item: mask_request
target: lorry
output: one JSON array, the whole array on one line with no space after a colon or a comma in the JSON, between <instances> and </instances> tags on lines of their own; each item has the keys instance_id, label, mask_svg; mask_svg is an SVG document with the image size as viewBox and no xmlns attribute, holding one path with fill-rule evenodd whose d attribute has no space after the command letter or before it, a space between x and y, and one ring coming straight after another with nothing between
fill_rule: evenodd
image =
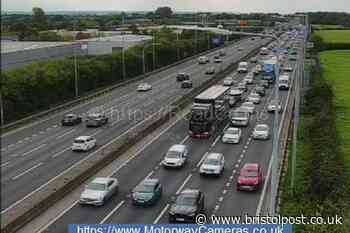
<instances>
[{"instance_id":1,"label":"lorry","mask_svg":"<svg viewBox=\"0 0 350 233\"><path fill-rule=\"evenodd\" d=\"M208 138L216 133L216 131L220 129L228 118L229 105L228 103L229 99L227 97L230 88L220 85L215 85L206 90L194 98L194 102L192 106L190 114L189 127L189 136L196 138Z\"/></svg>"},{"instance_id":2,"label":"lorry","mask_svg":"<svg viewBox=\"0 0 350 233\"><path fill-rule=\"evenodd\" d=\"M278 85L280 90L288 90L289 88L289 83L290 83L289 79L289 75L287 74L283 74L279 76L279 78Z\"/></svg>"},{"instance_id":3,"label":"lorry","mask_svg":"<svg viewBox=\"0 0 350 233\"><path fill-rule=\"evenodd\" d=\"M276 70L277 60L273 58L266 60L263 62L262 72L261 73L262 75L262 79L265 80L266 80L270 83L268 84L272 84L275 82L276 78Z\"/></svg>"}]
</instances>

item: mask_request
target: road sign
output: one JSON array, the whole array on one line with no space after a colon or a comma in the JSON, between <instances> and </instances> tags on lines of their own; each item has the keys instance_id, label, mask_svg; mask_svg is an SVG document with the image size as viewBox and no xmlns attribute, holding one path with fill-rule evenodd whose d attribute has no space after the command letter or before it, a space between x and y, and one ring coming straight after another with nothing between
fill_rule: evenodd
<instances>
[{"instance_id":1,"label":"road sign","mask_svg":"<svg viewBox=\"0 0 350 233\"><path fill-rule=\"evenodd\" d=\"M213 45L218 46L222 44L222 41L220 37L214 37L212 40Z\"/></svg>"}]
</instances>

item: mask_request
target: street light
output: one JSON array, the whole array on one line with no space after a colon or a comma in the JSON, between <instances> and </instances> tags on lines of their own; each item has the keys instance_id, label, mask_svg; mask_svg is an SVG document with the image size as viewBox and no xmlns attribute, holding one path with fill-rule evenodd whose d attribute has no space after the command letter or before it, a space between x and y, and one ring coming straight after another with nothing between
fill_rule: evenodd
<instances>
[{"instance_id":1,"label":"street light","mask_svg":"<svg viewBox=\"0 0 350 233\"><path fill-rule=\"evenodd\" d=\"M150 43L152 44L148 44L143 47L142 52L142 60L143 70L143 74L147 73L146 72L145 61L145 49L149 47L149 46L153 46L153 47L154 48L154 46L158 45L160 45L160 43ZM154 53L154 49L153 50Z\"/></svg>"}]
</instances>

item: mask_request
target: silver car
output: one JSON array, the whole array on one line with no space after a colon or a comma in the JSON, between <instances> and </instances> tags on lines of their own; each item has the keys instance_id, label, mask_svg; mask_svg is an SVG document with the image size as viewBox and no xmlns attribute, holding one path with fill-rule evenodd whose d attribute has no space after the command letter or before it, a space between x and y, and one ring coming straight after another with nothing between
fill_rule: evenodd
<instances>
[{"instance_id":1,"label":"silver car","mask_svg":"<svg viewBox=\"0 0 350 233\"><path fill-rule=\"evenodd\" d=\"M253 134L253 138L256 139L261 139L265 140L269 139L270 135L270 129L268 125L266 124L257 124L254 129Z\"/></svg>"},{"instance_id":2,"label":"silver car","mask_svg":"<svg viewBox=\"0 0 350 233\"><path fill-rule=\"evenodd\" d=\"M222 174L224 170L224 161L225 163L224 157L222 153L209 153L205 158L203 162L200 167L199 171L200 175L216 175L218 176Z\"/></svg>"},{"instance_id":3,"label":"silver car","mask_svg":"<svg viewBox=\"0 0 350 233\"><path fill-rule=\"evenodd\" d=\"M222 141L223 143L227 143L238 144L240 142L242 133L242 130L238 128L230 127L226 129L222 137Z\"/></svg>"},{"instance_id":4,"label":"silver car","mask_svg":"<svg viewBox=\"0 0 350 233\"><path fill-rule=\"evenodd\" d=\"M241 106L242 108L246 108L249 112L250 114L254 114L255 110L255 104L252 102L246 101L248 102L244 102Z\"/></svg>"},{"instance_id":5,"label":"silver car","mask_svg":"<svg viewBox=\"0 0 350 233\"><path fill-rule=\"evenodd\" d=\"M254 92L252 92L248 97L248 99L246 99L250 102L253 102L255 104L259 104L261 99L260 95Z\"/></svg>"},{"instance_id":6,"label":"silver car","mask_svg":"<svg viewBox=\"0 0 350 233\"><path fill-rule=\"evenodd\" d=\"M116 178L106 177L99 177L101 178L96 178L86 186L84 191L81 194L79 202L81 204L88 204L98 206L102 206L105 202L107 200L110 198L117 192L118 188L118 181Z\"/></svg>"}]
</instances>

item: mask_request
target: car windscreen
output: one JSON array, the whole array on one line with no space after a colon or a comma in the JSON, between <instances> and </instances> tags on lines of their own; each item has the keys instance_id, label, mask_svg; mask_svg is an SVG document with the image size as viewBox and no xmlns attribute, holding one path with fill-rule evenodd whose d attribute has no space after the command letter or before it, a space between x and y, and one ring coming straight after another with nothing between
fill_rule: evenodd
<instances>
[{"instance_id":1,"label":"car windscreen","mask_svg":"<svg viewBox=\"0 0 350 233\"><path fill-rule=\"evenodd\" d=\"M234 128L232 129L225 130L227 131L224 133L231 134L238 134L239 133L239 129Z\"/></svg>"},{"instance_id":2,"label":"car windscreen","mask_svg":"<svg viewBox=\"0 0 350 233\"><path fill-rule=\"evenodd\" d=\"M75 138L74 143L79 143L80 144L81 143L85 143L85 140L80 139L76 139Z\"/></svg>"},{"instance_id":3,"label":"car windscreen","mask_svg":"<svg viewBox=\"0 0 350 233\"><path fill-rule=\"evenodd\" d=\"M176 200L176 205L185 206L194 206L196 202L196 197L191 195L192 196L188 195L179 195Z\"/></svg>"},{"instance_id":4,"label":"car windscreen","mask_svg":"<svg viewBox=\"0 0 350 233\"><path fill-rule=\"evenodd\" d=\"M256 177L258 176L258 172L255 170L243 170L241 175L245 177Z\"/></svg>"},{"instance_id":5,"label":"car windscreen","mask_svg":"<svg viewBox=\"0 0 350 233\"><path fill-rule=\"evenodd\" d=\"M241 118L246 117L246 113L244 112L232 112L231 115L232 118Z\"/></svg>"},{"instance_id":6,"label":"car windscreen","mask_svg":"<svg viewBox=\"0 0 350 233\"><path fill-rule=\"evenodd\" d=\"M169 150L166 155L166 158L180 158L181 156L181 152L177 151L175 151Z\"/></svg>"},{"instance_id":7,"label":"car windscreen","mask_svg":"<svg viewBox=\"0 0 350 233\"><path fill-rule=\"evenodd\" d=\"M260 127L260 125L256 127L256 131L266 131L268 129L267 126L263 126L261 125Z\"/></svg>"},{"instance_id":8,"label":"car windscreen","mask_svg":"<svg viewBox=\"0 0 350 233\"><path fill-rule=\"evenodd\" d=\"M152 193L154 190L154 185L146 184L141 184L137 186L134 191L136 192L143 193Z\"/></svg>"},{"instance_id":9,"label":"car windscreen","mask_svg":"<svg viewBox=\"0 0 350 233\"><path fill-rule=\"evenodd\" d=\"M104 191L106 189L106 185L105 184L97 183L92 183L94 182L91 183L87 185L87 189L91 190L100 191Z\"/></svg>"},{"instance_id":10,"label":"car windscreen","mask_svg":"<svg viewBox=\"0 0 350 233\"><path fill-rule=\"evenodd\" d=\"M218 159L208 158L204 161L204 163L202 164L209 165L219 165L219 160Z\"/></svg>"}]
</instances>

